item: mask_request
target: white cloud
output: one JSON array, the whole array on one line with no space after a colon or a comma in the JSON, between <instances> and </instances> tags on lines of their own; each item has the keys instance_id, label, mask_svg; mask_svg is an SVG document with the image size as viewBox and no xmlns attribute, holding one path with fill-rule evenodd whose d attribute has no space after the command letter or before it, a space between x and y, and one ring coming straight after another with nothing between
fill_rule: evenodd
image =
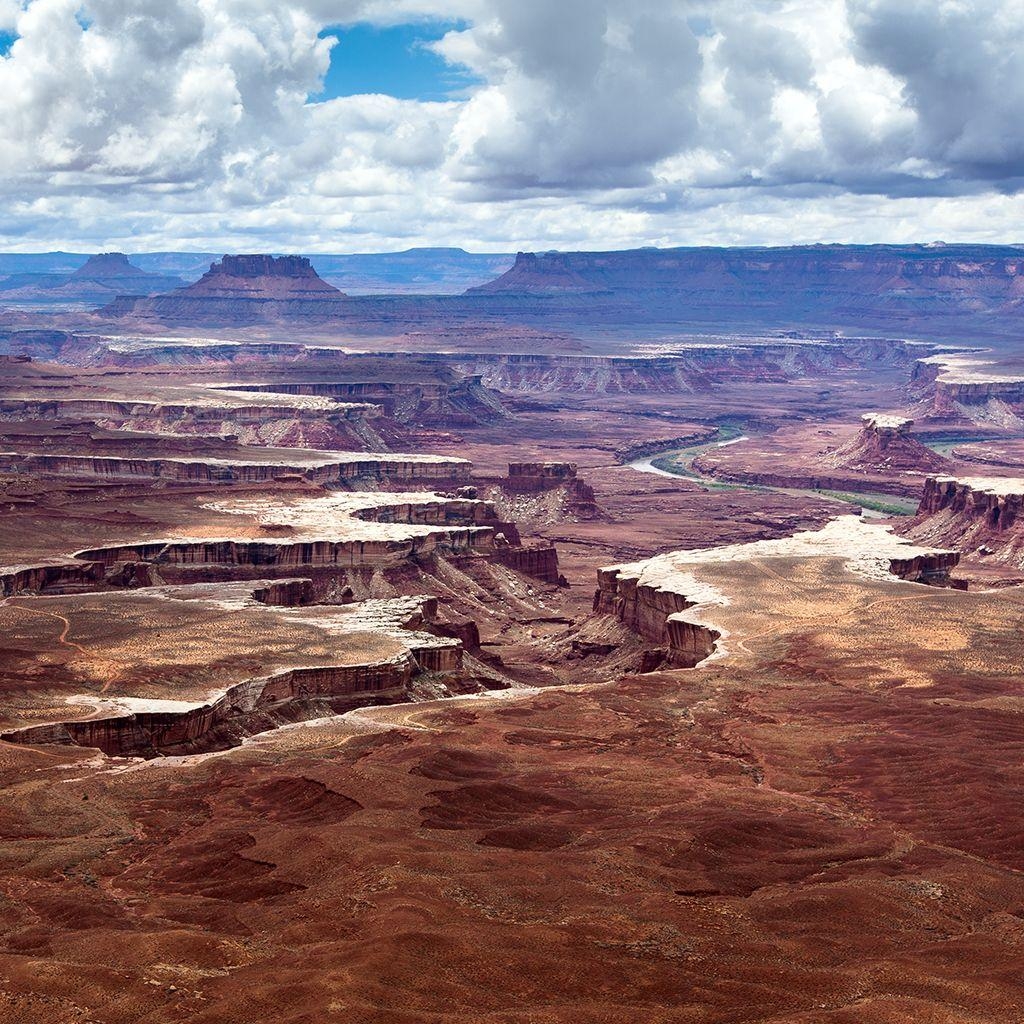
<instances>
[{"instance_id":1,"label":"white cloud","mask_svg":"<svg viewBox=\"0 0 1024 1024\"><path fill-rule=\"evenodd\" d=\"M0 228L8 247L266 247L316 251L444 243L486 248L935 238L1013 239L1024 172L1024 4L1017 0L463 0L0 0L0 28L19 37L0 65ZM473 71L482 84L444 104L366 95L312 103L327 69L332 41L317 35L325 26L367 20L382 25L429 17L466 21L434 46L438 54Z\"/></svg>"}]
</instances>

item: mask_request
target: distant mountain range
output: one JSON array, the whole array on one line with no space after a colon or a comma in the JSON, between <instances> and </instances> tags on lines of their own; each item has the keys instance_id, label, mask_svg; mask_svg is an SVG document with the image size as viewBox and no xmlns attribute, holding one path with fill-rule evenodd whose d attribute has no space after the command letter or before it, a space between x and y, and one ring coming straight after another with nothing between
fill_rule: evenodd
<instances>
[{"instance_id":1,"label":"distant mountain range","mask_svg":"<svg viewBox=\"0 0 1024 1024\"><path fill-rule=\"evenodd\" d=\"M36 269L17 273L0 283L0 306L14 306L18 297L40 296L39 302L94 296L93 324L237 327L270 322L339 325L369 332L436 330L455 324L512 324L592 333L641 329L645 335L760 330L824 330L878 333L969 342L982 338L1019 336L1024 299L1024 246L923 245L824 245L771 248L692 248L591 252L519 253L515 258L477 255L449 249L425 249L373 256L226 256L188 286L166 273L173 264L164 253L160 276L133 265L122 254L107 254L62 277ZM456 289L491 264L491 278ZM370 280L381 288L367 293Z\"/></svg>"},{"instance_id":2,"label":"distant mountain range","mask_svg":"<svg viewBox=\"0 0 1024 1024\"><path fill-rule=\"evenodd\" d=\"M904 245L821 245L766 248L689 248L591 252L518 253L512 268L491 282L470 289L466 296L508 309L577 317L592 322L627 324L677 323L713 328L810 326L844 330L881 330L914 336L935 332L940 336L1017 332L1024 301L1024 247L933 243Z\"/></svg>"},{"instance_id":3,"label":"distant mountain range","mask_svg":"<svg viewBox=\"0 0 1024 1024\"><path fill-rule=\"evenodd\" d=\"M126 255L121 253L104 253L89 256L84 263L67 273L39 270L20 270L0 281L0 302L7 304L21 304L51 307L97 305L123 294L150 295L165 292L184 285L185 281L177 276L147 272L129 261Z\"/></svg>"},{"instance_id":4,"label":"distant mountain range","mask_svg":"<svg viewBox=\"0 0 1024 1024\"><path fill-rule=\"evenodd\" d=\"M309 257L314 268L325 281L348 294L460 294L468 288L488 282L512 266L513 254L472 254L458 248L421 248L393 253L369 254L320 254ZM79 298L68 292L53 292L95 258L85 254L55 252L51 253L0 253L0 304L55 305L89 302L92 297ZM152 294L158 291L167 291L199 279L222 254L217 253L155 252L133 254L127 258L135 270L163 278L166 286L152 288L137 279L138 288L96 294L95 305L121 294Z\"/></svg>"}]
</instances>

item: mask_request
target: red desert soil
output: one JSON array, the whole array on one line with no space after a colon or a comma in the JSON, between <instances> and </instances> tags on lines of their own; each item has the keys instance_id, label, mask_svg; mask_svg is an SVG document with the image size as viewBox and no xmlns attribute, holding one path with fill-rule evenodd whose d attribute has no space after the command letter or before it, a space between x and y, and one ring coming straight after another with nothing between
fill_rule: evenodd
<instances>
[{"instance_id":1,"label":"red desert soil","mask_svg":"<svg viewBox=\"0 0 1024 1024\"><path fill-rule=\"evenodd\" d=\"M1019 595L975 595L856 580L837 563L818 560L780 574L756 562L730 570L751 607L776 602L770 629L744 640L745 654L693 671L622 677L603 686L378 711L274 733L229 754L189 763L106 768L59 750L5 752L4 844L9 904L3 923L7 1013L42 1021L460 1020L529 1021L1006 1021L1021 1013L1019 974L1024 925L1020 814L1020 699L1005 682L1021 659ZM984 643L962 626L966 617L986 625Z\"/></svg>"},{"instance_id":2,"label":"red desert soil","mask_svg":"<svg viewBox=\"0 0 1024 1024\"><path fill-rule=\"evenodd\" d=\"M252 1024L476 1024L1002 1024L1024 1018L1023 591L933 587L851 570L843 553L798 557L749 548L701 560L691 582L717 598L699 609L718 646L698 668L639 673L662 660L662 643L632 632L623 607L593 611L599 569L671 552L782 537L821 526L850 507L815 495L704 487L698 480L641 473L625 464L640 455L706 441L735 420L794 441L774 460L779 473L804 471L822 446L853 442L862 412L906 407L913 361L899 343L805 345L795 366L790 347L629 365L504 359L514 342L495 329L483 339L493 358L452 356L452 365L403 354L397 329L373 358L217 347L160 342L147 354L49 334L32 342L89 366L6 363L18 392L0 404L0 560L10 595L0 603L3 728L81 722L96 701L191 699L241 685L219 709L229 724L216 745L191 732L195 755L162 757L156 717L129 723L150 760L105 755L86 745L0 742L0 1020L46 1024ZM382 412L365 420L383 446L362 476L322 478L295 430L276 441L238 435L238 401L215 400L216 385L371 385ZM270 670L360 668L389 657L402 663L384 707L358 688L354 707L308 704L252 722L249 681ZM337 561L338 501L365 489L384 511L359 523L371 532ZM120 394L152 400L143 413L62 404ZM916 467L879 461L870 476L898 488ZM250 393L306 424L281 395L324 399L297 389ZM392 628L370 614L412 601L418 610ZM375 526L435 539L388 548ZM65 570L81 548L95 549L92 574ZM685 588L665 600L696 617ZM167 388L188 389L183 410L166 401ZM316 697L297 685L274 706ZM437 461L403 462L401 443ZM175 536L174 552L137 545ZM179 464L221 468L202 480ZM398 491L442 491L418 504ZM438 351L437 334L409 346ZM333 628L352 614L360 630Z\"/></svg>"}]
</instances>

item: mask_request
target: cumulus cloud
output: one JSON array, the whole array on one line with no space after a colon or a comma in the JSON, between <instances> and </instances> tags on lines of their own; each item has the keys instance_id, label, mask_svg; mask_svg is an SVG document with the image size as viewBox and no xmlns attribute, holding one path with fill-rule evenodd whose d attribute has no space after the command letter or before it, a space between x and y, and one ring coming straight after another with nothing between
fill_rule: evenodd
<instances>
[{"instance_id":1,"label":"cumulus cloud","mask_svg":"<svg viewBox=\"0 0 1024 1024\"><path fill-rule=\"evenodd\" d=\"M901 83L907 106L916 116L916 128L907 155L925 161L949 176L972 182L992 181L1016 189L1024 173L1024 131L1021 126L1021 112L1024 101L1024 6L1017 0L976 0L972 3L949 0L849 0L849 15L857 57L866 63L883 67Z\"/></svg>"},{"instance_id":2,"label":"cumulus cloud","mask_svg":"<svg viewBox=\"0 0 1024 1024\"><path fill-rule=\"evenodd\" d=\"M475 27L449 36L436 47L440 53L464 63L489 83L465 103L457 124L450 168L453 179L488 182L505 189L638 185L649 180L652 163L692 144L697 127L696 96L701 62L696 36L674 6L643 0L627 4L566 0L558 4L494 0L490 19Z\"/></svg>"},{"instance_id":3,"label":"cumulus cloud","mask_svg":"<svg viewBox=\"0 0 1024 1024\"><path fill-rule=\"evenodd\" d=\"M10 248L38 244L221 247L231 244L312 250L439 243L492 248L828 239L936 237L945 225L965 237L991 237L1011 222L991 217L1015 209L1024 174L1024 8L1019 0L439 0L0 0L0 30L17 36L0 65L0 193L5 197L0 223ZM363 94L316 102L336 42L323 29L363 21L384 26L431 18L460 23L433 46L446 61L472 72L479 85L442 103Z\"/></svg>"}]
</instances>

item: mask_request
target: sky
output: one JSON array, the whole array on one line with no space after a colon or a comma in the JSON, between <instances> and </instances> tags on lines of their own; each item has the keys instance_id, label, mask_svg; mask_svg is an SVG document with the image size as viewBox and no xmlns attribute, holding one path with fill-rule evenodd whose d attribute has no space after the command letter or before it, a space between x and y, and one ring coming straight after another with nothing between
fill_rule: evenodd
<instances>
[{"instance_id":1,"label":"sky","mask_svg":"<svg viewBox=\"0 0 1024 1024\"><path fill-rule=\"evenodd\" d=\"M1024 0L0 0L0 249L375 252L438 244L492 252L656 246L931 241L1024 242Z\"/></svg>"}]
</instances>

